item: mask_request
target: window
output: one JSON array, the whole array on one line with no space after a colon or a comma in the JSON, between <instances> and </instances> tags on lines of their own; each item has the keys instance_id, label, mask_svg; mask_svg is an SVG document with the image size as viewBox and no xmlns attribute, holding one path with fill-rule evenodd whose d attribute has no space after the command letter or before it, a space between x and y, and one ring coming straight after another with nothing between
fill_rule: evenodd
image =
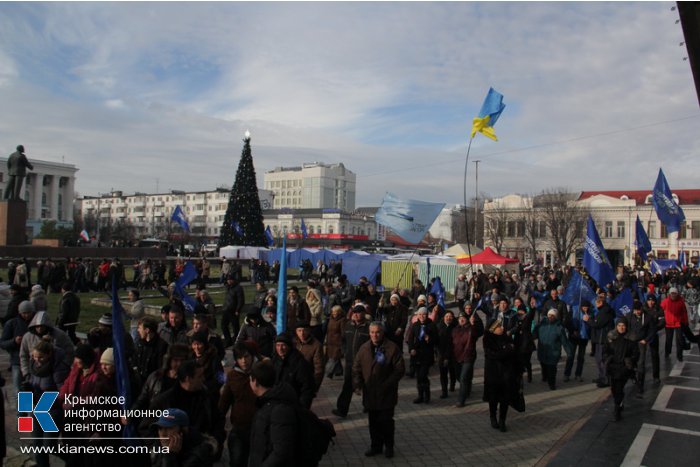
<instances>
[{"instance_id":1,"label":"window","mask_svg":"<svg viewBox=\"0 0 700 467\"><path fill-rule=\"evenodd\" d=\"M547 235L547 226L546 221L540 221L539 224L539 238L545 238Z\"/></svg>"},{"instance_id":2,"label":"window","mask_svg":"<svg viewBox=\"0 0 700 467\"><path fill-rule=\"evenodd\" d=\"M680 239L684 239L688 238L687 235L687 224L684 222L683 221L680 225L680 230L678 234L678 238Z\"/></svg>"},{"instance_id":3,"label":"window","mask_svg":"<svg viewBox=\"0 0 700 467\"><path fill-rule=\"evenodd\" d=\"M517 237L521 238L525 236L525 221L520 220L516 224L516 233Z\"/></svg>"},{"instance_id":4,"label":"window","mask_svg":"<svg viewBox=\"0 0 700 467\"><path fill-rule=\"evenodd\" d=\"M662 222L661 225L661 238L665 238L669 235L668 234L666 227Z\"/></svg>"},{"instance_id":5,"label":"window","mask_svg":"<svg viewBox=\"0 0 700 467\"><path fill-rule=\"evenodd\" d=\"M613 235L613 226L612 221L605 221L604 228L604 237L607 238L611 238Z\"/></svg>"},{"instance_id":6,"label":"window","mask_svg":"<svg viewBox=\"0 0 700 467\"><path fill-rule=\"evenodd\" d=\"M625 236L625 222L623 221L618 221L617 224L617 237L620 238L624 238Z\"/></svg>"},{"instance_id":7,"label":"window","mask_svg":"<svg viewBox=\"0 0 700 467\"><path fill-rule=\"evenodd\" d=\"M315 231L319 234L323 233L322 232L321 226L319 224L316 228L317 230Z\"/></svg>"},{"instance_id":8,"label":"window","mask_svg":"<svg viewBox=\"0 0 700 467\"><path fill-rule=\"evenodd\" d=\"M692 221L691 226L691 238L694 239L700 239L700 221Z\"/></svg>"},{"instance_id":9,"label":"window","mask_svg":"<svg viewBox=\"0 0 700 467\"><path fill-rule=\"evenodd\" d=\"M651 238L657 238L656 227L656 221L649 221L648 226L648 237Z\"/></svg>"},{"instance_id":10,"label":"window","mask_svg":"<svg viewBox=\"0 0 700 467\"><path fill-rule=\"evenodd\" d=\"M514 221L507 221L506 237L515 237L516 231L516 222Z\"/></svg>"},{"instance_id":11,"label":"window","mask_svg":"<svg viewBox=\"0 0 700 467\"><path fill-rule=\"evenodd\" d=\"M328 231L329 234L333 234L334 232L334 228L331 226L329 226Z\"/></svg>"}]
</instances>

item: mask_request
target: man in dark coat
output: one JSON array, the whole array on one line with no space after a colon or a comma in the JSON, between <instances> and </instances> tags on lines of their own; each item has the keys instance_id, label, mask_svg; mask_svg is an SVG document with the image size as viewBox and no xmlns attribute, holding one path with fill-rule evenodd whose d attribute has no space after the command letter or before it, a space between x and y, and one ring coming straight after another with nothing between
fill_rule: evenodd
<instances>
[{"instance_id":1,"label":"man in dark coat","mask_svg":"<svg viewBox=\"0 0 700 467\"><path fill-rule=\"evenodd\" d=\"M356 394L362 394L363 400L363 406L368 410L371 445L364 455L370 457L381 453L384 447L384 456L391 459L394 455L394 435L395 429L394 410L398 400L398 385L405 372L405 367L402 353L394 343L385 337L383 325L378 322L373 322L369 327L370 341L363 344L358 351L352 366L353 387Z\"/></svg>"},{"instance_id":2,"label":"man in dark coat","mask_svg":"<svg viewBox=\"0 0 700 467\"><path fill-rule=\"evenodd\" d=\"M249 467L268 466L288 466L295 465L295 446L299 429L295 407L298 403L296 394L293 388L287 383L275 383L275 369L268 361L254 363L250 377L250 387L258 398L258 408L253 419L251 430L250 444Z\"/></svg>"},{"instance_id":3,"label":"man in dark coat","mask_svg":"<svg viewBox=\"0 0 700 467\"><path fill-rule=\"evenodd\" d=\"M245 302L244 292L234 275L230 274L227 276L226 293L222 309L222 322L221 320L222 331L226 348L234 344L234 338L238 335L240 328L240 314ZM233 331L231 335L231 327Z\"/></svg>"},{"instance_id":4,"label":"man in dark coat","mask_svg":"<svg viewBox=\"0 0 700 467\"><path fill-rule=\"evenodd\" d=\"M600 388L609 386L606 370L606 366L603 357L603 347L607 340L607 336L608 332L614 329L614 325L615 312L605 301L604 297L600 295L596 299L595 303L597 312L592 318L590 314L582 317L585 322L589 323L591 330L591 340L595 345L595 359L598 370L598 377L594 382Z\"/></svg>"},{"instance_id":5,"label":"man in dark coat","mask_svg":"<svg viewBox=\"0 0 700 467\"><path fill-rule=\"evenodd\" d=\"M17 200L21 199L20 195L23 182L27 172L27 168L33 171L33 166L28 160L24 152L25 150L23 145L18 145L15 152L10 155L7 161L8 175L8 180L4 195L4 199L9 200Z\"/></svg>"},{"instance_id":6,"label":"man in dark coat","mask_svg":"<svg viewBox=\"0 0 700 467\"><path fill-rule=\"evenodd\" d=\"M351 316L351 323L347 325L344 332L342 345L345 358L344 384L340 394L337 400L337 408L332 410L333 414L343 418L347 416L353 392L353 378L351 369L356 355L360 347L369 340L369 328L368 324L365 320L365 310L363 306L358 305L353 308Z\"/></svg>"},{"instance_id":7,"label":"man in dark coat","mask_svg":"<svg viewBox=\"0 0 700 467\"><path fill-rule=\"evenodd\" d=\"M637 363L639 353L637 343L627 338L628 321L626 317L621 317L618 321L614 330L609 332L605 344L601 346L603 349L607 373L610 378L611 391L614 402L614 421L620 421L624 397L624 387L628 379L634 375Z\"/></svg>"},{"instance_id":8,"label":"man in dark coat","mask_svg":"<svg viewBox=\"0 0 700 467\"><path fill-rule=\"evenodd\" d=\"M157 331L158 323L154 318L146 316L139 319L137 331L140 338L135 343L134 366L142 381L145 382L149 375L160 368L163 363L163 358L167 352L168 348L168 344L158 335Z\"/></svg>"},{"instance_id":9,"label":"man in dark coat","mask_svg":"<svg viewBox=\"0 0 700 467\"><path fill-rule=\"evenodd\" d=\"M80 314L80 300L78 296L71 291L72 287L68 282L64 282L61 286L62 297L59 302L59 310L56 322L56 327L67 333L75 345L79 342L75 333Z\"/></svg>"},{"instance_id":10,"label":"man in dark coat","mask_svg":"<svg viewBox=\"0 0 700 467\"><path fill-rule=\"evenodd\" d=\"M271 358L273 354L274 343L276 335L276 330L272 323L265 321L262 316L261 311L257 309L253 309L248 311L244 324L236 339L235 344L244 343L251 341L255 343L260 354L266 357Z\"/></svg>"},{"instance_id":11,"label":"man in dark coat","mask_svg":"<svg viewBox=\"0 0 700 467\"><path fill-rule=\"evenodd\" d=\"M305 360L303 356L294 346L291 337L286 334L279 334L275 340L275 354L273 358L273 362L276 384L287 383L293 388L297 396L299 402L303 407L310 408L315 394L315 384L311 365Z\"/></svg>"}]
</instances>

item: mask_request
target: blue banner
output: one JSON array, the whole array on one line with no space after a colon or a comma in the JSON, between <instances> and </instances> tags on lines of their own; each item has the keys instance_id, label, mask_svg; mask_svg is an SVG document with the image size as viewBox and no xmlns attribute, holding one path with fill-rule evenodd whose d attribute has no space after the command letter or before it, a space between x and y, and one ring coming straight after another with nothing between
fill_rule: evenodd
<instances>
[{"instance_id":1,"label":"blue banner","mask_svg":"<svg viewBox=\"0 0 700 467\"><path fill-rule=\"evenodd\" d=\"M308 237L308 234L306 225L303 218L301 220L301 228L302 238L305 239Z\"/></svg>"},{"instance_id":2,"label":"blue banner","mask_svg":"<svg viewBox=\"0 0 700 467\"><path fill-rule=\"evenodd\" d=\"M584 241L584 247L583 264L589 275L595 279L599 287L606 288L608 284L613 282L616 278L591 216L589 214L586 237Z\"/></svg>"},{"instance_id":3,"label":"blue banner","mask_svg":"<svg viewBox=\"0 0 700 467\"><path fill-rule=\"evenodd\" d=\"M125 332L123 324L123 309L119 300L117 280L115 275L112 280L112 335L115 371L118 396L123 397L124 404L121 404L123 410L127 410L131 408L131 387L129 377L128 363L125 346ZM134 437L136 433L134 428L130 423L123 428L122 432L124 438Z\"/></svg>"},{"instance_id":4,"label":"blue banner","mask_svg":"<svg viewBox=\"0 0 700 467\"><path fill-rule=\"evenodd\" d=\"M444 310L445 306L445 302L444 300L445 294L445 290L442 285L440 277L436 277L430 290L429 293L435 294L437 302Z\"/></svg>"},{"instance_id":5,"label":"blue banner","mask_svg":"<svg viewBox=\"0 0 700 467\"><path fill-rule=\"evenodd\" d=\"M595 301L596 296L595 292L588 283L578 271L574 270L572 276L564 293L561 299L570 306L579 306L582 300L586 300L592 303Z\"/></svg>"},{"instance_id":6,"label":"blue banner","mask_svg":"<svg viewBox=\"0 0 700 467\"><path fill-rule=\"evenodd\" d=\"M190 232L190 228L183 211L180 205L177 205L172 213L171 220L177 222L182 228L186 232Z\"/></svg>"},{"instance_id":7,"label":"blue banner","mask_svg":"<svg viewBox=\"0 0 700 467\"><path fill-rule=\"evenodd\" d=\"M281 253L277 299L277 314L276 319L277 335L281 334L286 331L287 317L287 265L286 234L283 238L282 255Z\"/></svg>"},{"instance_id":8,"label":"blue banner","mask_svg":"<svg viewBox=\"0 0 700 467\"><path fill-rule=\"evenodd\" d=\"M652 251L652 247L649 239L646 233L640 220L639 216L637 216L636 223L635 241L637 252L645 263L647 260L647 254Z\"/></svg>"},{"instance_id":9,"label":"blue banner","mask_svg":"<svg viewBox=\"0 0 700 467\"><path fill-rule=\"evenodd\" d=\"M615 311L617 318L629 315L633 308L633 297L630 289L626 287L611 301L610 305Z\"/></svg>"},{"instance_id":10,"label":"blue banner","mask_svg":"<svg viewBox=\"0 0 700 467\"><path fill-rule=\"evenodd\" d=\"M269 224L264 231L268 246L269 247L273 246L274 242L274 238L271 232Z\"/></svg>"},{"instance_id":11,"label":"blue banner","mask_svg":"<svg viewBox=\"0 0 700 467\"><path fill-rule=\"evenodd\" d=\"M185 266L182 273L175 282L175 291L182 301L185 308L188 313L193 313L196 306L196 300L186 292L185 287L197 278L197 272L193 262L188 261Z\"/></svg>"},{"instance_id":12,"label":"blue banner","mask_svg":"<svg viewBox=\"0 0 700 467\"><path fill-rule=\"evenodd\" d=\"M389 228L403 239L412 244L418 244L423 238L445 205L445 203L435 203L413 200L402 200L391 193L387 193L384 198L381 206L375 216L375 221Z\"/></svg>"},{"instance_id":13,"label":"blue banner","mask_svg":"<svg viewBox=\"0 0 700 467\"><path fill-rule=\"evenodd\" d=\"M685 216L682 209L673 199L671 191L664 174L660 167L656 183L653 189L652 198L652 202L657 215L660 220L666 227L668 233L678 232L681 228L681 223L685 221Z\"/></svg>"}]
</instances>

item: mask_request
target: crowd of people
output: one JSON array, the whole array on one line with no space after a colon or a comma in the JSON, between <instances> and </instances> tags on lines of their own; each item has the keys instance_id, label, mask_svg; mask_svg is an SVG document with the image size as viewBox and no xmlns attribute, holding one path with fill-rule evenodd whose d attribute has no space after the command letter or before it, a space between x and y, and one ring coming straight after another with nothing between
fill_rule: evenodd
<instances>
[{"instance_id":1,"label":"crowd of people","mask_svg":"<svg viewBox=\"0 0 700 467\"><path fill-rule=\"evenodd\" d=\"M647 353L651 362L653 383L659 384L659 333L665 333L664 355L668 358L676 341L676 358L681 360L690 342L699 341L689 327L697 323L700 279L695 268L652 275L645 271L621 270L614 282L601 289L581 271L597 294L593 303L584 300L572 307L561 300L574 268L474 274L470 279L460 274L453 292L456 312L444 306L432 285L416 280L411 289L396 288L385 295L364 276L354 285L338 269L319 266L304 278L305 287L291 286L284 298L266 286L274 277L262 261L251 265L255 292L252 302L246 303L239 264L231 261L223 277L225 289L221 307L217 307L204 284L210 272L205 259L199 263L194 313L190 314L174 292L158 318L146 314L140 292L152 282L160 284L158 266L139 260L124 310L126 317L123 347L128 364L130 409L169 411L169 416L116 421L132 428L144 439L160 435L159 443L170 451L133 461L151 465L212 465L227 448L230 465L300 465L298 408L310 409L325 379L342 378L343 382L332 413L341 420L349 415L353 395L360 396L369 419L370 445L364 455L394 457L395 410L401 378L415 378L415 405L432 403L431 377L438 376L440 399L454 398L455 409L479 400L471 394L478 351L483 350L484 366L483 402L488 403L492 428L505 432L508 409L525 410L524 387L533 381L532 353L536 353L543 381L554 391L561 382L583 381L583 362L589 351L596 361L595 385L612 390L615 420L621 419L625 383L634 379L638 395L644 392ZM68 396L110 396L118 393L113 335L113 315L105 313L81 341L74 331L80 311L79 287L74 284L87 274L75 273L59 285L61 300L53 321L48 314L43 283L29 288L13 283L13 303L3 324L0 346L10 353L15 388L35 392L35 401L44 391L57 390L60 396L51 413L60 425L64 408L75 409ZM631 313L619 317L609 304L625 287L633 291L635 301ZM64 460L71 466L120 462L106 457L71 454ZM45 447L60 442L59 435L36 430L34 444ZM277 300L286 301L285 332L277 333ZM114 281L125 276L118 260L111 260L106 276ZM35 460L40 467L49 465L49 455L37 454ZM557 376L563 351L566 355L563 378ZM98 444L104 433L88 433ZM13 275L30 274L18 266Z\"/></svg>"}]
</instances>

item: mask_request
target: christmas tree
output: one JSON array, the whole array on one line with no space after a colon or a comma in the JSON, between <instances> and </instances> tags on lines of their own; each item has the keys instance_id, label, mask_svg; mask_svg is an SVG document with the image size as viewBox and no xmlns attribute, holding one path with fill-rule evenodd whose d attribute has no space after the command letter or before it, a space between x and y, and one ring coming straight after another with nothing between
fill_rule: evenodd
<instances>
[{"instance_id":1,"label":"christmas tree","mask_svg":"<svg viewBox=\"0 0 700 467\"><path fill-rule=\"evenodd\" d=\"M255 172L250 144L250 133L246 132L244 140L244 145L236 176L230 195L227 209L220 232L219 247L231 245L256 246L267 246L265 237L263 219L259 198Z\"/></svg>"}]
</instances>

